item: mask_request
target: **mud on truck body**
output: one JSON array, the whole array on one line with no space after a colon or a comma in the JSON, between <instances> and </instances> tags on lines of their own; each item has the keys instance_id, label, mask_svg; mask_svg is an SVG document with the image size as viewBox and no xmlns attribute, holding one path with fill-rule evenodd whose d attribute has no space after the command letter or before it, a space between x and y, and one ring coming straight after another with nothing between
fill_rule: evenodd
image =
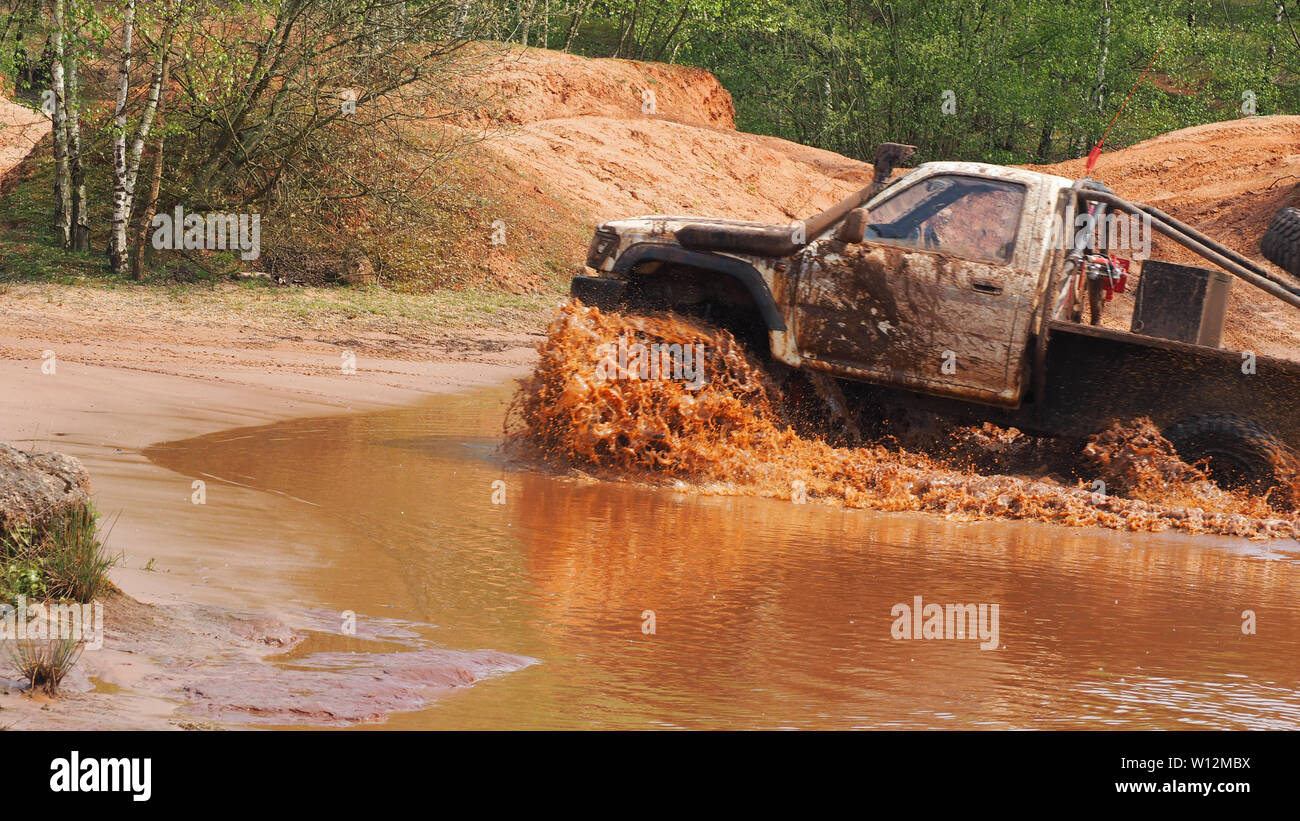
<instances>
[{"instance_id":1,"label":"mud on truck body","mask_svg":"<svg viewBox=\"0 0 1300 821\"><path fill-rule=\"evenodd\" d=\"M1292 477L1300 447L1300 363L1220 348L1228 288L1234 276L1299 309L1300 287L1154 208L1125 201L1098 182L980 163L931 162L890 180L893 167L910 156L913 147L887 143L878 152L874 182L830 209L792 226L662 215L608 221L597 226L583 273L572 280L571 295L604 309L670 310L702 317L729 330L779 370L802 374L853 439L878 416L925 409L957 424L989 422L1035 435L1080 441L1115 421L1149 416L1188 462L1205 460L1218 481L1264 489ZM1131 217L1225 272L1146 260L1130 331L1099 326L1103 289L1122 286L1124 261L1111 254L1107 214ZM1265 239L1265 255L1295 273L1296 243L1284 235L1300 222L1300 213L1280 214ZM1085 307L1092 311L1092 324L1082 323Z\"/></svg>"}]
</instances>

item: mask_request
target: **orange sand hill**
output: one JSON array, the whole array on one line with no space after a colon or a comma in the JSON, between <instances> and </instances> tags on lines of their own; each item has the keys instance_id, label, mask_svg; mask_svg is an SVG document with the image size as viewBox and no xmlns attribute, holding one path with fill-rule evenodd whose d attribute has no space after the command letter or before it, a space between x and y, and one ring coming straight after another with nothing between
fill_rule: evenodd
<instances>
[{"instance_id":1,"label":"orange sand hill","mask_svg":"<svg viewBox=\"0 0 1300 821\"><path fill-rule=\"evenodd\" d=\"M606 219L650 213L690 213L785 222L822 210L870 181L871 166L836 154L779 139L735 131L732 97L709 72L693 68L610 59L591 59L550 51L514 48L495 59L485 76L474 76L475 92L492 102L459 119L460 126L500 129L483 145L523 177L534 180L572 204L576 216L590 224ZM654 110L644 111L648 91L653 93Z\"/></svg>"}]
</instances>

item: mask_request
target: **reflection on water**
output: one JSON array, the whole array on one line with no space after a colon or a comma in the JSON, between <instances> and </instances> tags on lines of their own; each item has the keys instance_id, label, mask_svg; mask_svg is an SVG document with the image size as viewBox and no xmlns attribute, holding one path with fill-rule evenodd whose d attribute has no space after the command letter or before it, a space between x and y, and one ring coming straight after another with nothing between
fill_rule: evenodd
<instances>
[{"instance_id":1,"label":"reflection on water","mask_svg":"<svg viewBox=\"0 0 1300 821\"><path fill-rule=\"evenodd\" d=\"M277 504L303 505L320 524L313 561L293 581L322 607L436 625L432 638L449 649L492 649L538 658L541 664L485 682L417 712L392 716L392 727L786 727L863 728L1300 727L1300 549L1293 543L1254 544L1231 540L1008 522L955 523L926 515L850 511L764 499L715 497L551 475L508 463L498 448L507 389L436 399L413 409L327 419L300 420L159 445L146 453L157 464L218 486L221 479L268 492L268 528ZM998 603L1001 650L983 651L976 640L893 640L891 609L917 596L931 603ZM1256 614L1257 634L1241 632L1244 610ZM504 504L492 503L496 480L504 480ZM654 612L655 634L642 632L646 610Z\"/></svg>"}]
</instances>

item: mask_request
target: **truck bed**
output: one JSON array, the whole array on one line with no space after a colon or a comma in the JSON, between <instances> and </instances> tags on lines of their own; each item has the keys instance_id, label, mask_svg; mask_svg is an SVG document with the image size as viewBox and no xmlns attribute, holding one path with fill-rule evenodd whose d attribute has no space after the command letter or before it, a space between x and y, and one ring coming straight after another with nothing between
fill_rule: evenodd
<instances>
[{"instance_id":1,"label":"truck bed","mask_svg":"<svg viewBox=\"0 0 1300 821\"><path fill-rule=\"evenodd\" d=\"M1031 415L1044 430L1081 435L1095 432L1112 420L1149 416L1160 428L1192 417L1214 414L1227 414L1252 418L1292 448L1300 452L1300 416L1295 405L1300 397L1300 362L1254 355L1254 373L1244 373L1245 352L1214 348L1054 320L1048 324L1045 371Z\"/></svg>"}]
</instances>

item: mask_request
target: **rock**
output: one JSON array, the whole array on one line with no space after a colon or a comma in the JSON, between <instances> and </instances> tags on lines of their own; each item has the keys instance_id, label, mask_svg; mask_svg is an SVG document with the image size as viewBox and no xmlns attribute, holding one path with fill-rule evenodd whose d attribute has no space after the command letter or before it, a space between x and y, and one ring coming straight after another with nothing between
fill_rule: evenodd
<instances>
[{"instance_id":1,"label":"rock","mask_svg":"<svg viewBox=\"0 0 1300 821\"><path fill-rule=\"evenodd\" d=\"M89 476L81 462L74 457L58 453L27 453L0 441L0 536L10 533L13 529L26 526L41 528L53 519L89 504Z\"/></svg>"},{"instance_id":2,"label":"rock","mask_svg":"<svg viewBox=\"0 0 1300 821\"><path fill-rule=\"evenodd\" d=\"M373 283L377 277L376 271L372 263L365 254L358 251L354 251L348 254L344 261L343 270L339 278L340 282L347 285L364 285Z\"/></svg>"}]
</instances>

